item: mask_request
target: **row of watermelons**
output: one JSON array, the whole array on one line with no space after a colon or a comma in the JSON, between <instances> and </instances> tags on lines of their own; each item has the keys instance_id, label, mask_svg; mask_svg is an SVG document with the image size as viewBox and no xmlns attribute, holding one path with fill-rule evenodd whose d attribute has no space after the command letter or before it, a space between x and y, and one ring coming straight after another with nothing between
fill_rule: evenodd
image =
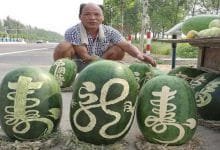
<instances>
[{"instance_id":1,"label":"row of watermelons","mask_svg":"<svg viewBox=\"0 0 220 150\"><path fill-rule=\"evenodd\" d=\"M129 130L132 124L134 117L136 111L137 113L137 120L139 127L143 134L150 142L174 145L179 145L184 143L191 139L196 129L197 122L195 97L192 90L184 80L177 77L167 75L159 70L153 68L147 64L139 63L134 63L129 66L113 61L105 60L101 60L91 64L79 73L73 84L73 90L72 101L70 109L70 120L72 128L78 139L90 143L99 145L102 144L111 144L123 138Z\"/></svg>"},{"instance_id":2,"label":"row of watermelons","mask_svg":"<svg viewBox=\"0 0 220 150\"><path fill-rule=\"evenodd\" d=\"M171 145L179 145L185 143L191 139L195 132L197 123L196 98L200 103L211 97L211 101L216 100L219 92L213 92L218 86L218 81L211 75L205 75L197 80L196 76L204 73L195 69L185 70L183 68L179 71L173 70L167 74L146 64L136 63L129 66L114 61L106 60L102 60L92 63L79 73L75 80L76 72L77 68L74 62L67 59L61 59L54 62L50 69L50 74L34 68L19 68L8 73L4 78L1 84L0 91L0 115L1 127L9 137L13 139L26 140L37 139L45 136L55 131L59 123L62 111L62 100L60 88L72 85L73 89L72 101L70 108L70 121L72 128L78 139L87 142L94 144L111 144L123 138L129 130L132 124L136 111L138 125L143 134L149 142L159 143L163 143ZM210 113L217 102L204 110L199 111L201 116L208 119L214 119L206 116L217 112ZM187 82L179 77L183 77L189 81L192 79L191 89ZM192 89L197 90L196 97ZM216 94L215 99L211 96ZM209 78L204 82L206 77ZM203 84L199 85L200 81Z\"/></svg>"}]
</instances>

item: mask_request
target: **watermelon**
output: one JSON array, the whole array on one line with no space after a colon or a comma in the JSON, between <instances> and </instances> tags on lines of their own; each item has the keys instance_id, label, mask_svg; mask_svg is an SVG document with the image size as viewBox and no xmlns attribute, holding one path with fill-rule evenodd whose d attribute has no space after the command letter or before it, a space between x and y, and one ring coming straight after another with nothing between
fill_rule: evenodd
<instances>
[{"instance_id":1,"label":"watermelon","mask_svg":"<svg viewBox=\"0 0 220 150\"><path fill-rule=\"evenodd\" d=\"M205 119L206 120L211 120L220 121L220 77L217 77L204 86L196 96L196 103L198 108L198 112L201 118Z\"/></svg>"},{"instance_id":2,"label":"watermelon","mask_svg":"<svg viewBox=\"0 0 220 150\"><path fill-rule=\"evenodd\" d=\"M198 31L198 37L203 38L216 37L220 37L220 28L214 27L206 29L200 31L199 33Z\"/></svg>"},{"instance_id":3,"label":"watermelon","mask_svg":"<svg viewBox=\"0 0 220 150\"><path fill-rule=\"evenodd\" d=\"M212 20L209 24L209 28L215 27L220 28L220 19L216 19Z\"/></svg>"},{"instance_id":4,"label":"watermelon","mask_svg":"<svg viewBox=\"0 0 220 150\"><path fill-rule=\"evenodd\" d=\"M215 78L219 76L218 74L211 72L206 72L204 73L203 73L198 76L190 81L190 83L189 83L191 88L194 89L195 93L199 92L203 87L211 81L215 79Z\"/></svg>"},{"instance_id":5,"label":"watermelon","mask_svg":"<svg viewBox=\"0 0 220 150\"><path fill-rule=\"evenodd\" d=\"M63 88L71 86L75 78L77 71L77 66L75 62L67 58L61 58L63 59L59 59L54 62L51 66L49 71L53 76L54 74L54 76L58 82L61 88Z\"/></svg>"},{"instance_id":6,"label":"watermelon","mask_svg":"<svg viewBox=\"0 0 220 150\"><path fill-rule=\"evenodd\" d=\"M182 79L174 76L164 75L155 77L144 84L140 92L138 97L137 112L137 122L140 129L144 136L149 142L162 144L173 145L180 145L185 143L190 140L193 136L195 132L197 125L196 106L194 94L188 83Z\"/></svg>"},{"instance_id":7,"label":"watermelon","mask_svg":"<svg viewBox=\"0 0 220 150\"><path fill-rule=\"evenodd\" d=\"M49 135L56 130L61 118L62 100L60 88L55 78L49 73L37 68L29 67L21 67L10 71L4 77L0 87L0 118L1 126L4 131L8 137L12 139L23 140L33 140L48 136Z\"/></svg>"},{"instance_id":8,"label":"watermelon","mask_svg":"<svg viewBox=\"0 0 220 150\"><path fill-rule=\"evenodd\" d=\"M216 19L220 19L220 16L218 15L196 15L198 16L194 16L185 20L182 25L182 31L186 36L188 32L192 30L194 30L198 32L205 29L209 28L209 24L212 20Z\"/></svg>"},{"instance_id":9,"label":"watermelon","mask_svg":"<svg viewBox=\"0 0 220 150\"><path fill-rule=\"evenodd\" d=\"M154 75L152 76L154 77L162 75L164 75L168 74L158 68L154 67L152 67L152 71Z\"/></svg>"},{"instance_id":10,"label":"watermelon","mask_svg":"<svg viewBox=\"0 0 220 150\"><path fill-rule=\"evenodd\" d=\"M196 68L185 66L180 66L178 67L177 67L168 72L168 75L171 75L176 76L180 78L182 78L187 81L189 82L196 77L201 74L205 72Z\"/></svg>"},{"instance_id":11,"label":"watermelon","mask_svg":"<svg viewBox=\"0 0 220 150\"><path fill-rule=\"evenodd\" d=\"M77 77L73 84L73 93L70 111L70 120L72 128L74 132L79 140L97 145L102 145L112 144L119 140L123 138L129 130L132 124L135 112L136 99L138 92L138 83L135 78L132 72L127 65L115 61L107 60L99 60L101 61L94 62L89 65L80 72Z\"/></svg>"},{"instance_id":12,"label":"watermelon","mask_svg":"<svg viewBox=\"0 0 220 150\"><path fill-rule=\"evenodd\" d=\"M149 80L149 79L153 78L154 74L153 76L152 68L149 64L143 63L136 63L138 62L131 64L130 63L129 67L132 71L135 77L139 84L139 88L141 88L143 84Z\"/></svg>"}]
</instances>

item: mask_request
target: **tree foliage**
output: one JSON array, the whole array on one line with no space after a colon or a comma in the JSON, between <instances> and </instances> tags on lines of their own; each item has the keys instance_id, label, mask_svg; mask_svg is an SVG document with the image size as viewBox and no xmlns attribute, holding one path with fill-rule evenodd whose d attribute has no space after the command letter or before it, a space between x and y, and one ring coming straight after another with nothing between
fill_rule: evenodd
<instances>
[{"instance_id":1,"label":"tree foliage","mask_svg":"<svg viewBox=\"0 0 220 150\"><path fill-rule=\"evenodd\" d=\"M117 29L121 31L122 31L122 23L123 25L123 31L125 35L132 34L137 34L141 29L141 12L140 10L142 6L141 7L141 2L137 0L104 0L104 7L105 23L111 25Z\"/></svg>"},{"instance_id":2,"label":"tree foliage","mask_svg":"<svg viewBox=\"0 0 220 150\"><path fill-rule=\"evenodd\" d=\"M149 5L148 8L148 15L150 19L150 29L154 34L155 37L164 36L164 32L183 20L188 17L200 14L219 14L220 4L220 0L148 0ZM126 4L124 0L104 0L104 7L105 23L111 25L116 28L122 31L121 27L123 26L123 31L125 35L129 34L133 34L135 35L141 31L141 27L142 15L143 9L142 0L126 0Z\"/></svg>"},{"instance_id":3,"label":"tree foliage","mask_svg":"<svg viewBox=\"0 0 220 150\"><path fill-rule=\"evenodd\" d=\"M35 42L39 40L47 41L52 42L59 42L63 40L63 36L55 32L37 28L38 27L33 27L29 25L25 25L18 21L13 19L8 16L7 18L2 21L0 19L0 37L17 38L23 38L28 42Z\"/></svg>"},{"instance_id":4,"label":"tree foliage","mask_svg":"<svg viewBox=\"0 0 220 150\"><path fill-rule=\"evenodd\" d=\"M213 14L218 15L220 11L220 0L186 0L187 2L187 6L186 10L188 11L188 15L190 16L194 16L200 14Z\"/></svg>"},{"instance_id":5,"label":"tree foliage","mask_svg":"<svg viewBox=\"0 0 220 150\"><path fill-rule=\"evenodd\" d=\"M151 24L151 28L155 36L158 34L162 33L162 37L164 36L164 32L170 28L183 20L185 16L186 12L184 8L185 8L186 2L185 0L149 0L149 9L148 13L150 17Z\"/></svg>"}]
</instances>

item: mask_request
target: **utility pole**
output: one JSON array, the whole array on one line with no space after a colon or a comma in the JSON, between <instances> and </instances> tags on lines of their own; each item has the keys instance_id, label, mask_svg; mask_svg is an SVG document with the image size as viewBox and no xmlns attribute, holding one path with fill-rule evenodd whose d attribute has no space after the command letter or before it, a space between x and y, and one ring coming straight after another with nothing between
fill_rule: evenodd
<instances>
[{"instance_id":1,"label":"utility pole","mask_svg":"<svg viewBox=\"0 0 220 150\"><path fill-rule=\"evenodd\" d=\"M111 28L113 24L112 22L112 18L113 14L112 16L113 11L113 7L111 7L110 10L110 24Z\"/></svg>"},{"instance_id":2,"label":"utility pole","mask_svg":"<svg viewBox=\"0 0 220 150\"><path fill-rule=\"evenodd\" d=\"M111 28L113 24L112 22L113 10L112 1L110 0L110 24Z\"/></svg>"},{"instance_id":3,"label":"utility pole","mask_svg":"<svg viewBox=\"0 0 220 150\"><path fill-rule=\"evenodd\" d=\"M124 0L121 0L121 32L123 36L124 34L124 24L123 26L124 22Z\"/></svg>"},{"instance_id":4,"label":"utility pole","mask_svg":"<svg viewBox=\"0 0 220 150\"><path fill-rule=\"evenodd\" d=\"M146 32L146 31L149 27L149 21L150 21L149 17L147 13L148 7L149 3L148 5L148 0L142 0L143 11L142 14L142 24L141 29L140 44L140 48L143 52L144 48L144 36Z\"/></svg>"}]
</instances>

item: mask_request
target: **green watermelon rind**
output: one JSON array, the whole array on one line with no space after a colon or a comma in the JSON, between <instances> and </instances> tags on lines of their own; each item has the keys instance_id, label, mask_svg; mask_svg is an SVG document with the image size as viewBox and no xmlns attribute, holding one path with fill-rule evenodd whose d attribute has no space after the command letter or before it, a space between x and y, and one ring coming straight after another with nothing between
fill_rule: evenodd
<instances>
[{"instance_id":1,"label":"green watermelon rind","mask_svg":"<svg viewBox=\"0 0 220 150\"><path fill-rule=\"evenodd\" d=\"M189 82L198 76L203 73L204 73L206 72L197 68L186 66L180 66L178 67L177 67L168 72L167 75L178 76L176 77L182 78L187 81Z\"/></svg>"},{"instance_id":2,"label":"green watermelon rind","mask_svg":"<svg viewBox=\"0 0 220 150\"><path fill-rule=\"evenodd\" d=\"M77 72L77 66L75 62L74 61L67 58L63 58L56 60L51 66L49 70L50 73L58 80L55 74L55 71L57 67L56 63L60 61L63 61L61 62L65 63L64 69L65 67L65 72L63 78L64 76L64 81L58 81L58 84L59 82L61 88L63 88L70 87L72 84L76 76Z\"/></svg>"},{"instance_id":3,"label":"green watermelon rind","mask_svg":"<svg viewBox=\"0 0 220 150\"><path fill-rule=\"evenodd\" d=\"M11 125L7 125L4 116L9 114L4 111L6 106L11 106L16 107L12 105L14 105L14 101L8 99L7 95L9 92L13 92L14 90L8 88L8 82L16 83L18 79L21 75L26 77L30 77L32 78L32 82L42 82L43 80L43 86L39 89L35 90L35 92L31 94L29 94L29 97L34 97L40 100L40 104L39 105L34 107L33 109L39 111L40 118L46 118L52 121L54 125L53 129L52 129L51 133L57 130L57 128L61 118L62 106L62 100L61 91L59 86L54 77L49 73L38 68L32 67L21 67L13 70L12 70L5 75L2 81L0 88L0 117L1 127L8 137L12 139L23 140L34 140L39 139L44 137L43 133L45 133L46 126L42 123L36 121L30 122L30 129L25 134L21 134L15 133L12 131L12 127ZM60 113L56 114L58 115L56 119L50 116L54 115L49 111L54 108L57 109L60 109ZM26 108L26 110L31 110L30 108ZM26 105L30 105L28 101Z\"/></svg>"},{"instance_id":4,"label":"green watermelon rind","mask_svg":"<svg viewBox=\"0 0 220 150\"><path fill-rule=\"evenodd\" d=\"M105 124L112 122L116 118L103 111L100 107L89 110L96 116L96 125L92 131L88 132L83 132L76 128L75 123L74 125L73 118L74 114L79 107L78 102L83 100L78 97L78 92L83 82L87 81L95 83L96 87L95 92L89 92L96 94L100 98L102 86L112 78L118 78L123 79L127 81L129 85L129 93L125 100L121 101L114 105L107 106L108 110L115 111L121 114L121 118L119 123L108 128L108 134L115 134L122 131L128 123L128 121L132 119L133 123L133 117L131 118L131 113L126 113L124 110L124 104L128 101L132 102L132 106L134 106L136 102L137 92L138 94L138 84L131 70L125 65L114 61L106 60L100 60L89 65L83 70L79 73L76 79L73 84L73 91L72 102L75 105L71 105L70 112L70 118L71 126L78 139L85 142L90 143L97 145L105 145L112 144L122 139L126 135L129 130L131 126L119 137L108 139L102 137L99 133L100 128ZM118 86L117 84L114 84L109 88L110 92L108 92L106 100L111 100L117 98L117 96L121 94L122 86ZM81 115L79 120L81 123L88 124L88 117L85 115ZM99 105L99 100L95 103Z\"/></svg>"},{"instance_id":5,"label":"green watermelon rind","mask_svg":"<svg viewBox=\"0 0 220 150\"><path fill-rule=\"evenodd\" d=\"M200 90L198 95L201 95L198 97L196 97L198 113L202 119L206 120L215 121L220 121L220 108L219 110L220 102L220 77L218 77L211 81L207 84ZM201 100L199 99L202 98L202 102L207 104L201 106L200 102L199 104L197 103ZM211 87L210 86L210 85L215 85Z\"/></svg>"},{"instance_id":6,"label":"green watermelon rind","mask_svg":"<svg viewBox=\"0 0 220 150\"><path fill-rule=\"evenodd\" d=\"M129 65L129 69L131 69L131 70L134 74L134 75L136 78L139 84L140 89L141 88L143 84L149 80L149 79L153 78L154 74L152 70L153 70L151 66L145 63L140 63L136 62L134 63ZM139 76L136 76L135 73L139 73Z\"/></svg>"},{"instance_id":7,"label":"green watermelon rind","mask_svg":"<svg viewBox=\"0 0 220 150\"><path fill-rule=\"evenodd\" d=\"M195 93L199 92L203 87L204 89L204 86L219 76L218 74L211 72L207 72L203 73L199 75L193 79L191 80L189 84L192 89L193 89Z\"/></svg>"},{"instance_id":8,"label":"green watermelon rind","mask_svg":"<svg viewBox=\"0 0 220 150\"><path fill-rule=\"evenodd\" d=\"M193 90L190 88L188 83L184 80L180 78L173 76L165 75L161 75L163 76L158 76L148 81L142 88L139 94L138 99L138 103L136 113L137 111L137 120L138 126L140 130L148 142L155 143L173 145L181 145L191 140L196 130L197 124L192 130L188 127L183 125L187 120L187 119L192 118L196 120L197 122L197 116L195 99ZM182 127L184 128L185 132L185 136L180 140L174 143L165 143L157 141L156 139L158 139L162 141L171 141L175 139L179 132L177 128L171 125L167 125L167 131L163 133L156 133L152 130L152 126L150 127L145 126L145 122L147 117L152 116L159 117L153 112L153 108L158 110L158 107L153 107L150 101L153 100L158 100L158 97L156 97L152 95L152 91L161 91L161 87L165 85L171 88L170 92L171 91L177 91L176 97L175 99L176 101L173 100L169 101L174 103L177 107L175 111L176 113L175 119L176 121L170 124L181 123L182 123ZM170 123L165 121L166 125ZM158 125L160 122L160 120L158 120ZM155 102L154 102L156 104L160 104Z\"/></svg>"}]
</instances>

